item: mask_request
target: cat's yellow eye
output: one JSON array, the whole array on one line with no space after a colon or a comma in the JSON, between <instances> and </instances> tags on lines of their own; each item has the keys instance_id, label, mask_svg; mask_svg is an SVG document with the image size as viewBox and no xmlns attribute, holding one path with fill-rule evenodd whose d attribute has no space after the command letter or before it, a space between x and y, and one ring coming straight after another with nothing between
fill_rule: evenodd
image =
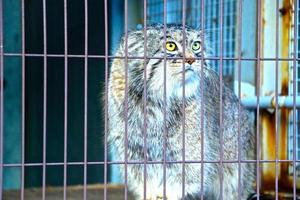
<instances>
[{"instance_id":1,"label":"cat's yellow eye","mask_svg":"<svg viewBox=\"0 0 300 200\"><path fill-rule=\"evenodd\" d=\"M175 51L177 49L177 45L173 42L166 42L166 49L169 51Z\"/></svg>"},{"instance_id":2,"label":"cat's yellow eye","mask_svg":"<svg viewBox=\"0 0 300 200\"><path fill-rule=\"evenodd\" d=\"M193 51L197 51L201 48L201 44L200 41L195 41L192 45L192 49Z\"/></svg>"}]
</instances>

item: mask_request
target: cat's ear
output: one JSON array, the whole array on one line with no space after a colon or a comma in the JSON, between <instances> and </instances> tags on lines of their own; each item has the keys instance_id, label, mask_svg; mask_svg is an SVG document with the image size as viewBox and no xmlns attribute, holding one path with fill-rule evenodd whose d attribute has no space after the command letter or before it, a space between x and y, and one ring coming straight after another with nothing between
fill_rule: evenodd
<instances>
[{"instance_id":1,"label":"cat's ear","mask_svg":"<svg viewBox=\"0 0 300 200\"><path fill-rule=\"evenodd\" d=\"M124 37L121 37L120 39L120 43L119 41L118 45L114 45L110 48L112 48L112 53L115 55L122 56L122 55L124 52L124 47L123 49L124 45Z\"/></svg>"}]
</instances>

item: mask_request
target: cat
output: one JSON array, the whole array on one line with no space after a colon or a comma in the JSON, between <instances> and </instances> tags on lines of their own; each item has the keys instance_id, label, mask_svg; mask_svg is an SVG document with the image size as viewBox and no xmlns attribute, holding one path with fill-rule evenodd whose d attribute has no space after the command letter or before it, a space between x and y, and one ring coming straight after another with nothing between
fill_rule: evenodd
<instances>
[{"instance_id":1,"label":"cat","mask_svg":"<svg viewBox=\"0 0 300 200\"><path fill-rule=\"evenodd\" d=\"M241 107L239 112L239 101L232 91L223 84L220 89L220 80L218 75L211 67L207 60L201 59L201 55L207 56L207 47L203 46L201 31L178 25L167 25L164 37L164 27L160 25L148 25L145 38L144 30L136 30L128 32L127 42L125 37L122 38L111 65L109 77L108 96L108 116L109 126L108 141L117 160L124 162L126 149L127 159L136 163L127 165L127 180L129 190L139 199L143 199L145 193L147 199L163 199L164 182L166 186L166 199L171 200L194 198L199 198L202 190L204 199L220 199L237 200L239 188L241 199L245 199L254 192L253 187L255 176L254 164L246 163L241 163L240 186L238 179L239 166L237 162L239 149L241 160L255 160L255 142L254 126L248 112ZM147 162L146 167L146 192L144 188L144 164L145 158ZM185 171L184 176L185 191L182 195L183 176L182 171L184 162ZM220 127L220 99L222 99L222 127ZM120 170L124 176L125 165L121 163ZM185 143L184 147L185 153L183 162L183 134ZM201 158L201 146L203 142L203 158ZM145 54L144 49L145 39L147 41ZM219 162L222 156L224 163ZM222 88L222 98L219 97ZM162 164L165 156L165 166ZM201 181L204 185L201 191ZM201 168L203 160L203 174ZM166 177L164 180L164 168ZM240 146L238 140L240 135ZM223 190L221 195L221 184ZM166 150L164 155L164 145Z\"/></svg>"}]
</instances>

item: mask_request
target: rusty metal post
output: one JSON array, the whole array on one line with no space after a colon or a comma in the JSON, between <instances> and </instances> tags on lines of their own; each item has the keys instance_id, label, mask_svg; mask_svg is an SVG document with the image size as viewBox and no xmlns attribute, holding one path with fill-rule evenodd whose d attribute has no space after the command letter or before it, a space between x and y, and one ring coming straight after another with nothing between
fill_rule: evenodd
<instances>
[{"instance_id":1,"label":"rusty metal post","mask_svg":"<svg viewBox=\"0 0 300 200\"><path fill-rule=\"evenodd\" d=\"M289 71L289 63L288 59L290 54L291 38L293 31L292 27L293 23L293 6L294 0L282 0L278 1L279 5L276 5L273 0L262 0L262 13L261 17L262 27L260 33L262 37L261 44L262 51L260 56L263 58L271 58L270 61L262 61L260 70L261 72L261 91L260 95L265 96L280 95L285 96L289 96L289 82L291 79ZM288 136L290 109L286 108L280 108L274 112L269 110L261 110L260 113L261 118L260 123L261 126L262 160L268 160L268 163L262 163L261 168L262 175L261 180L261 191L264 193L275 193L276 197L283 192L292 194L293 188L293 177L289 175L288 148ZM275 69L278 70L278 77L276 76ZM299 188L300 184L298 181L297 188ZM283 60L279 58L285 58ZM276 86L278 86L276 91Z\"/></svg>"}]
</instances>

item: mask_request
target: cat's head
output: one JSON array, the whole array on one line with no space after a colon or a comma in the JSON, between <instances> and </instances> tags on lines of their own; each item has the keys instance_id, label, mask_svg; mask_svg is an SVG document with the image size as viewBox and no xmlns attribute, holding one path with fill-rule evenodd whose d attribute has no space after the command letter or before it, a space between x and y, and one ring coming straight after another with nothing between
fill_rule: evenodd
<instances>
[{"instance_id":1,"label":"cat's head","mask_svg":"<svg viewBox=\"0 0 300 200\"><path fill-rule=\"evenodd\" d=\"M147 26L147 36L144 38L144 31L141 30L129 32L127 41L123 38L119 52L121 56L125 56L126 46L127 44L128 60L128 86L130 94L138 98L142 96L144 89L144 76L146 73L147 90L147 94L155 98L162 98L164 95L164 87L166 87L166 96L168 99L175 98L182 98L183 94L183 87L185 87L185 98L192 98L200 88L201 66L207 65L207 63L200 64L202 61L201 56L206 54L201 35L201 31L192 29L187 27L183 28L182 26L168 25L164 30L163 26ZM144 45L146 40L147 45Z\"/></svg>"}]
</instances>

